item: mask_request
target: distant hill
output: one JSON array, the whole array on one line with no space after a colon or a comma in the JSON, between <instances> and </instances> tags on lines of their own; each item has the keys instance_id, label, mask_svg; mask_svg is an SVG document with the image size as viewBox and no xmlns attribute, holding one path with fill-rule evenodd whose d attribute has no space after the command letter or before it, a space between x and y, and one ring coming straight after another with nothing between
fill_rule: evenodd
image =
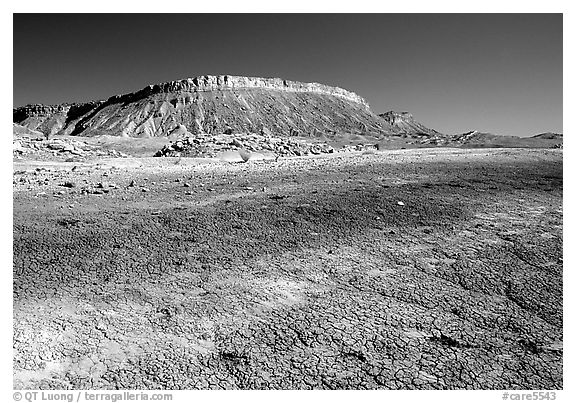
<instances>
[{"instance_id":1,"label":"distant hill","mask_svg":"<svg viewBox=\"0 0 576 403\"><path fill-rule=\"evenodd\" d=\"M562 140L563 138L563 134L548 132L544 133L543 133L532 136L533 138L548 139L553 139L557 140L558 139Z\"/></svg>"},{"instance_id":2,"label":"distant hill","mask_svg":"<svg viewBox=\"0 0 576 403\"><path fill-rule=\"evenodd\" d=\"M469 148L558 148L562 147L562 135L549 136L553 133L545 133L531 137L506 136L476 131L473 131L456 135L451 138L451 144Z\"/></svg>"},{"instance_id":3,"label":"distant hill","mask_svg":"<svg viewBox=\"0 0 576 403\"><path fill-rule=\"evenodd\" d=\"M410 112L400 112L390 111L377 116L379 116L400 133L412 136L420 135L433 136L441 135L441 133L433 129L428 128L415 120Z\"/></svg>"}]
</instances>

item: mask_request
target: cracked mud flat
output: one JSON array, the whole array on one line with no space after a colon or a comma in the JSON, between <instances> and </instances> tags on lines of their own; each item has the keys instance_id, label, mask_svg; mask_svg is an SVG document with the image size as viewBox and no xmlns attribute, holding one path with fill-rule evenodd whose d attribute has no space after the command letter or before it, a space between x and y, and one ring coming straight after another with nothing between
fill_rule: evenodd
<instances>
[{"instance_id":1,"label":"cracked mud flat","mask_svg":"<svg viewBox=\"0 0 576 403\"><path fill-rule=\"evenodd\" d=\"M38 389L100 388L107 389L281 388L286 389L562 389L562 150L403 150L403 151L229 164L150 159L108 160L102 165L82 165L71 171L72 164L36 165L30 162L15 162L14 209L14 387ZM102 182L108 193L94 194L81 191ZM65 181L75 182L72 188L58 186Z\"/></svg>"}]
</instances>

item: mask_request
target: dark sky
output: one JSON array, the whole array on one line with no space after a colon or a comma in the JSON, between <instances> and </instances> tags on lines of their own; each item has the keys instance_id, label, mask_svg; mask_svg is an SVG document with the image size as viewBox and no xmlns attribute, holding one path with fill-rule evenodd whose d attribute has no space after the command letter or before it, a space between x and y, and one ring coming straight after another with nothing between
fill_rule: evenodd
<instances>
[{"instance_id":1,"label":"dark sky","mask_svg":"<svg viewBox=\"0 0 576 403\"><path fill-rule=\"evenodd\" d=\"M504 134L525 136L547 131L562 132L562 14L552 14L200 14L14 14L14 104L76 102L107 98L112 95L137 90L149 84L208 74L222 74L271 77L339 86L357 93L367 99L376 114L392 110L412 112L416 119L428 126L449 134L475 130Z\"/></svg>"}]
</instances>

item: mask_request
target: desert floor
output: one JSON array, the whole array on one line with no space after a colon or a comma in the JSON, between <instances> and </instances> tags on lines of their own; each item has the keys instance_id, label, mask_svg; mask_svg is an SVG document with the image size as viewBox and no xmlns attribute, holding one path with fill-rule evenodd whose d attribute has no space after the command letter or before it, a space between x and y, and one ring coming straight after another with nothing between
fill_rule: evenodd
<instances>
[{"instance_id":1,"label":"desert floor","mask_svg":"<svg viewBox=\"0 0 576 403\"><path fill-rule=\"evenodd\" d=\"M160 158L109 159L85 163L15 160L13 193L14 387L39 389L100 388L107 389L280 388L553 389L563 388L562 367L562 229L563 150L491 149L430 149L392 151L229 163L219 161Z\"/></svg>"}]
</instances>

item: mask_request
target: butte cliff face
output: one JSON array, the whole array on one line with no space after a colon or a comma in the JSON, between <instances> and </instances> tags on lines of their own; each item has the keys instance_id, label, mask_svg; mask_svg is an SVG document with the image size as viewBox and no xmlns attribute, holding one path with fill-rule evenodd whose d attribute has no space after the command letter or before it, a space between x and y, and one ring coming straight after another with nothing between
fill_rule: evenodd
<instances>
[{"instance_id":1,"label":"butte cliff face","mask_svg":"<svg viewBox=\"0 0 576 403\"><path fill-rule=\"evenodd\" d=\"M149 86L137 92L114 96L106 100L79 104L66 104L53 106L29 105L14 109L13 114L14 123L52 135L59 134L88 136L107 135L135 137L167 136L184 126L189 133L267 133L284 136L313 136L317 134L346 133L370 134L376 136L401 134L402 130L372 112L367 102L355 93L340 88L314 83L303 83L274 78L260 78L229 76L202 76Z\"/></svg>"}]
</instances>

